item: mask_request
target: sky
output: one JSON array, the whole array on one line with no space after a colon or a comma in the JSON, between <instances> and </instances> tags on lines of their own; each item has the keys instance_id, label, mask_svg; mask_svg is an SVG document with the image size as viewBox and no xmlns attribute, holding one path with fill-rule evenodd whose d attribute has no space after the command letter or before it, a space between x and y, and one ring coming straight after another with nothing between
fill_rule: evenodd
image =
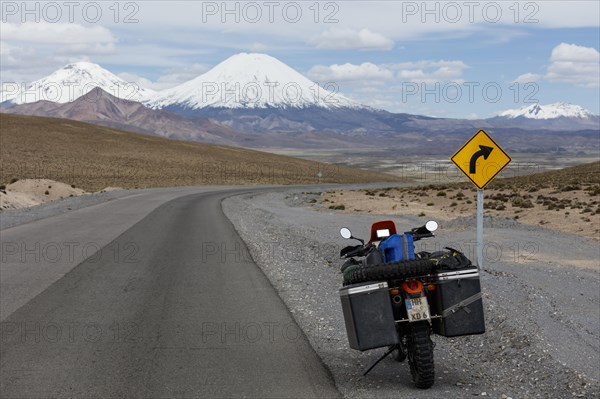
<instances>
[{"instance_id":1,"label":"sky","mask_svg":"<svg viewBox=\"0 0 600 399\"><path fill-rule=\"evenodd\" d=\"M272 1L73 1L39 2L5 1L0 2L0 69L2 82L28 83L48 75L69 62L91 60L126 80L154 90L169 88L198 76L232 55L241 52L257 52L271 55L318 83L366 105L391 111L442 117L469 118L491 117L503 110L523 107L536 103L568 102L582 106L600 115L600 1Z\"/></svg>"}]
</instances>

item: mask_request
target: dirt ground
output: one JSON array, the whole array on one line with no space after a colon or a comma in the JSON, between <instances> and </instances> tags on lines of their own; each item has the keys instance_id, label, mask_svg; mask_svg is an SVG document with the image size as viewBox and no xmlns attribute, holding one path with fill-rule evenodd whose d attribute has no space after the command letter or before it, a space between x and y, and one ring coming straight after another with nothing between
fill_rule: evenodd
<instances>
[{"instance_id":1,"label":"dirt ground","mask_svg":"<svg viewBox=\"0 0 600 399\"><path fill-rule=\"evenodd\" d=\"M502 188L484 190L484 207L485 215L510 218L525 224L541 226L563 232L574 233L600 241L600 203L597 190L580 188L567 191L560 191L553 187L536 189L531 188L518 190ZM394 188L378 190L338 190L321 193L320 203L326 208L349 213L363 213L426 216L439 221L447 221L462 216L472 216L476 214L477 198L476 191L467 187L459 188L449 187L441 189L437 188L420 187L415 188Z\"/></svg>"},{"instance_id":2,"label":"dirt ground","mask_svg":"<svg viewBox=\"0 0 600 399\"><path fill-rule=\"evenodd\" d=\"M0 189L0 209L14 209L25 208L38 205L52 201L75 196L86 194L86 191L74 186L48 179L23 179L14 182L5 186Z\"/></svg>"}]
</instances>

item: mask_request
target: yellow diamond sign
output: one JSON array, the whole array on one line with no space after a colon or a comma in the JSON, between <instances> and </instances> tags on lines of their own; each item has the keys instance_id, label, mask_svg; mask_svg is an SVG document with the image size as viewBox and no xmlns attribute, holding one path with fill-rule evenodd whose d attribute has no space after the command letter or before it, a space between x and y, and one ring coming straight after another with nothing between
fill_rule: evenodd
<instances>
[{"instance_id":1,"label":"yellow diamond sign","mask_svg":"<svg viewBox=\"0 0 600 399\"><path fill-rule=\"evenodd\" d=\"M484 130L480 130L469 140L453 155L451 159L458 169L462 171L478 189L482 189L496 177L511 161L510 157Z\"/></svg>"}]
</instances>

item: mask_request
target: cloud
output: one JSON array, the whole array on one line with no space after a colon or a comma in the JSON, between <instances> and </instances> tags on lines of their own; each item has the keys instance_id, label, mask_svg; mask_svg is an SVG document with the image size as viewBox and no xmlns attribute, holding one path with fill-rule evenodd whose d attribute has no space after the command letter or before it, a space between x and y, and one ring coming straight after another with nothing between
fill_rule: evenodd
<instances>
[{"instance_id":1,"label":"cloud","mask_svg":"<svg viewBox=\"0 0 600 399\"><path fill-rule=\"evenodd\" d=\"M100 26L85 27L79 24L69 23L26 22L21 24L7 23L2 23L2 32L3 40L12 42L59 45L103 44L104 45L116 43L117 39L107 28Z\"/></svg>"},{"instance_id":2,"label":"cloud","mask_svg":"<svg viewBox=\"0 0 600 399\"><path fill-rule=\"evenodd\" d=\"M140 76L136 74L127 72L123 72L116 75L120 78L129 83L136 84L142 88L151 89L155 89L155 83L148 79Z\"/></svg>"},{"instance_id":3,"label":"cloud","mask_svg":"<svg viewBox=\"0 0 600 399\"><path fill-rule=\"evenodd\" d=\"M394 41L378 33L373 32L369 29L365 28L359 30L346 28L332 28L310 38L309 43L321 49L347 49L370 50L391 50L394 46Z\"/></svg>"},{"instance_id":4,"label":"cloud","mask_svg":"<svg viewBox=\"0 0 600 399\"><path fill-rule=\"evenodd\" d=\"M84 26L74 23L25 22L20 24L14 23L0 23L2 39L0 54L0 59L2 66L2 81L30 81L48 73L53 69L75 60L89 59L90 56L100 55L105 56L115 54L118 38L108 29L101 26Z\"/></svg>"},{"instance_id":5,"label":"cloud","mask_svg":"<svg viewBox=\"0 0 600 399\"><path fill-rule=\"evenodd\" d=\"M334 64L329 66L317 65L311 68L307 74L309 78L316 81L323 82L360 82L367 83L382 82L393 78L393 72L385 68L368 62L357 65L348 63L344 64Z\"/></svg>"},{"instance_id":6,"label":"cloud","mask_svg":"<svg viewBox=\"0 0 600 399\"><path fill-rule=\"evenodd\" d=\"M266 44L258 42L254 42L249 46L249 50L253 52L258 52L262 53L267 51L269 47Z\"/></svg>"},{"instance_id":7,"label":"cloud","mask_svg":"<svg viewBox=\"0 0 600 399\"><path fill-rule=\"evenodd\" d=\"M192 65L179 68L171 68L167 74L161 76L155 81L140 76L135 74L126 72L118 74L119 77L128 82L139 84L140 87L155 90L161 90L173 87L197 77L208 70L210 66L203 64L192 64Z\"/></svg>"},{"instance_id":8,"label":"cloud","mask_svg":"<svg viewBox=\"0 0 600 399\"><path fill-rule=\"evenodd\" d=\"M0 41L0 58L3 69L7 69L22 66L23 62L35 62L35 54L34 50L28 47L20 46L14 46L10 45L4 41Z\"/></svg>"},{"instance_id":9,"label":"cloud","mask_svg":"<svg viewBox=\"0 0 600 399\"><path fill-rule=\"evenodd\" d=\"M532 73L527 73L520 75L510 83L517 83L522 84L531 83L539 81L542 77L541 75Z\"/></svg>"},{"instance_id":10,"label":"cloud","mask_svg":"<svg viewBox=\"0 0 600 399\"><path fill-rule=\"evenodd\" d=\"M444 81L448 81L461 82L463 71L470 67L462 61L458 60L447 61L443 60L436 61L426 60L413 62L407 62L394 65L394 69L398 70L397 76L400 80L418 83L434 83Z\"/></svg>"},{"instance_id":11,"label":"cloud","mask_svg":"<svg viewBox=\"0 0 600 399\"><path fill-rule=\"evenodd\" d=\"M552 64L548 67L545 79L552 82L560 82L571 83L577 86L595 88L600 87L600 53L595 48L579 46L574 44L561 43L552 50L551 58Z\"/></svg>"}]
</instances>

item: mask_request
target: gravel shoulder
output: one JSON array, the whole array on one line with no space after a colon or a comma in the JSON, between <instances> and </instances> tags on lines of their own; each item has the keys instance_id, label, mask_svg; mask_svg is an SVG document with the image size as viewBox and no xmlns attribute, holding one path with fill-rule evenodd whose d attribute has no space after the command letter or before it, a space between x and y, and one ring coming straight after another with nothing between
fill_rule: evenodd
<instances>
[{"instance_id":1,"label":"gravel shoulder","mask_svg":"<svg viewBox=\"0 0 600 399\"><path fill-rule=\"evenodd\" d=\"M384 360L366 378L361 375L385 350L381 349L362 353L349 349L338 294L341 284L339 249L346 244L338 232L340 227L347 226L358 236L366 236L371 223L390 216L369 214L348 214L319 207L314 201L316 194L291 190L284 193L250 194L229 198L223 202L223 209L246 243L253 258L266 274L333 375L340 392L347 398L374 398L408 396L414 398L483 396L501 398L531 398L599 397L600 393L600 373L597 366L600 362L600 331L599 252L597 241L500 218L487 218L485 231L486 253L482 276L487 331L484 335L449 339L435 336L436 383L432 389L423 392L413 388L407 363L398 364L390 357ZM431 250L449 245L462 250L472 259L475 246L474 219L464 217L442 222L435 239L418 243L421 250ZM424 224L428 218L407 213L392 216L399 227L406 229Z\"/></svg>"}]
</instances>

